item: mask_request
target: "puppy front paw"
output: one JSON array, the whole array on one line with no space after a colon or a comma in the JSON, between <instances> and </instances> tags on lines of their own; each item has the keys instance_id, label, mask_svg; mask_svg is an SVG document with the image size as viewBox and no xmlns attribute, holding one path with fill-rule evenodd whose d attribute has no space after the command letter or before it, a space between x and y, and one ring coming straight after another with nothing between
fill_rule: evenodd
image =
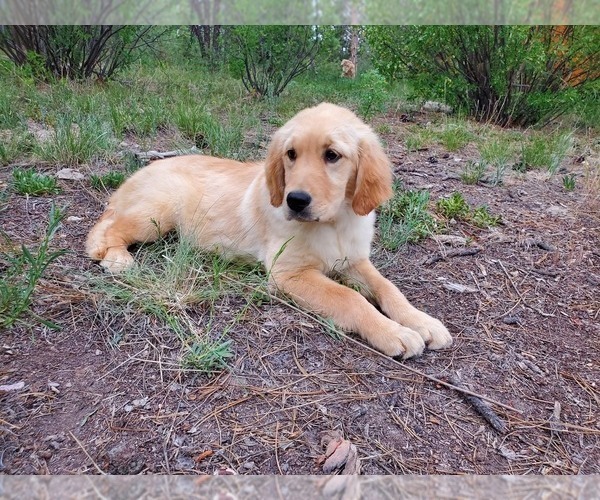
<instances>
[{"instance_id":1,"label":"puppy front paw","mask_svg":"<svg viewBox=\"0 0 600 500\"><path fill-rule=\"evenodd\" d=\"M452 345L453 339L446 327L439 320L419 311L419 314L412 318L410 322L405 323L408 327L416 331L422 338L428 348L433 350L446 348Z\"/></svg>"},{"instance_id":2,"label":"puppy front paw","mask_svg":"<svg viewBox=\"0 0 600 500\"><path fill-rule=\"evenodd\" d=\"M407 359L422 354L425 347L425 342L419 333L409 328L404 327L395 323L393 326L388 329L369 339L371 344L376 348L385 354L391 357L402 357L402 359Z\"/></svg>"}]
</instances>

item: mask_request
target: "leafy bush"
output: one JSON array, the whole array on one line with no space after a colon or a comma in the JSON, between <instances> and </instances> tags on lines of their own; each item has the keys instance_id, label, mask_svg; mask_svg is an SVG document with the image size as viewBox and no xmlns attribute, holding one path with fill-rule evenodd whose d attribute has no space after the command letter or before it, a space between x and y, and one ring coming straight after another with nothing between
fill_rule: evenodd
<instances>
[{"instance_id":1,"label":"leafy bush","mask_svg":"<svg viewBox=\"0 0 600 500\"><path fill-rule=\"evenodd\" d=\"M371 26L366 29L366 37L375 55L374 62L379 71L389 79L407 77L413 85L416 96L421 98L442 100L455 107L463 109L480 120L506 125L527 125L554 118L571 111L582 102L586 102L599 90L600 60L597 49L600 43L600 31L594 26L499 26Z\"/></svg>"},{"instance_id":2,"label":"leafy bush","mask_svg":"<svg viewBox=\"0 0 600 500\"><path fill-rule=\"evenodd\" d=\"M386 87L388 86L385 79L376 69L371 69L360 76L359 84L362 91L359 100L358 113L367 119L374 115L383 111L384 105L388 95Z\"/></svg>"}]
</instances>

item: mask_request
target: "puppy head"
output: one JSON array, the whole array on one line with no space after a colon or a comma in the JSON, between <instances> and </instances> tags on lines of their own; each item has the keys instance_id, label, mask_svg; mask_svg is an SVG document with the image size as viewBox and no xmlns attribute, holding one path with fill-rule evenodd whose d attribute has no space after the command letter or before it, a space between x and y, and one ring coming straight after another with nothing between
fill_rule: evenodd
<instances>
[{"instance_id":1,"label":"puppy head","mask_svg":"<svg viewBox=\"0 0 600 500\"><path fill-rule=\"evenodd\" d=\"M347 109L326 103L300 112L274 134L267 156L265 170L272 205L276 207L285 206L286 218L310 222L333 221L344 207L350 207L357 215L366 215L391 196L392 177L388 160L376 136L369 127Z\"/></svg>"}]
</instances>

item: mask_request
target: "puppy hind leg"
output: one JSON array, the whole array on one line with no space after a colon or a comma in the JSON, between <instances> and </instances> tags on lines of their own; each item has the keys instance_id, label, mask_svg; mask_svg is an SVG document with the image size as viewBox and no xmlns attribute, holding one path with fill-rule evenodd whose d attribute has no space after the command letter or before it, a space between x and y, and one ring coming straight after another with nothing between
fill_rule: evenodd
<instances>
[{"instance_id":1,"label":"puppy hind leg","mask_svg":"<svg viewBox=\"0 0 600 500\"><path fill-rule=\"evenodd\" d=\"M131 244L154 241L167 232L172 229L172 224L167 224L163 221L155 221L135 216L128 216L118 215L116 211L109 209L89 234L87 244L87 250L90 257L101 261L100 263L107 271L115 274L123 271L132 265L134 261L133 257L127 250Z\"/></svg>"}]
</instances>

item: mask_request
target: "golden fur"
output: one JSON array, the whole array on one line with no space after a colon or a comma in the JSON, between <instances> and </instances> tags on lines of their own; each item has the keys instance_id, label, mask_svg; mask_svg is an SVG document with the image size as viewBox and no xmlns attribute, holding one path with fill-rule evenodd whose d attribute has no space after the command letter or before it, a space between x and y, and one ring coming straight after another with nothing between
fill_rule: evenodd
<instances>
[{"instance_id":1,"label":"golden fur","mask_svg":"<svg viewBox=\"0 0 600 500\"><path fill-rule=\"evenodd\" d=\"M86 246L88 254L110 272L119 272L134 263L127 247L136 242L148 242L173 229L190 238L201 248L221 252L231 256L249 257L262 262L268 271L272 285L304 307L333 320L340 328L356 332L384 354L406 358L420 354L426 345L433 350L449 346L453 340L441 322L414 308L397 288L377 271L369 260L370 246L374 231L374 209L391 196L392 177L389 162L375 133L349 110L326 103L300 112L274 134L265 163L246 163L204 156L184 156L157 161L138 171L113 194L103 215L89 233ZM360 293L333 280L332 276L341 276L359 286ZM370 301L376 302L383 314Z\"/></svg>"}]
</instances>

